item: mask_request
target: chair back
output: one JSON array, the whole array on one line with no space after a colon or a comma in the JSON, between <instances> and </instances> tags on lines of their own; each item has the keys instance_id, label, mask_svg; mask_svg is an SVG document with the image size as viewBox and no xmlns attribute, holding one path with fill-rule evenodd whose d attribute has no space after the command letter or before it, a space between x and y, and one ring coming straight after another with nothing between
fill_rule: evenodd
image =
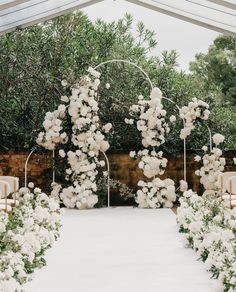
<instances>
[{"instance_id":1,"label":"chair back","mask_svg":"<svg viewBox=\"0 0 236 292\"><path fill-rule=\"evenodd\" d=\"M10 176L0 176L0 180L3 181L7 182L10 186L10 193L14 193L14 192L18 191L19 187L19 179L18 177Z\"/></svg>"},{"instance_id":2,"label":"chair back","mask_svg":"<svg viewBox=\"0 0 236 292\"><path fill-rule=\"evenodd\" d=\"M6 199L11 192L10 185L8 182L4 181L1 181L0 179L0 199Z\"/></svg>"},{"instance_id":3,"label":"chair back","mask_svg":"<svg viewBox=\"0 0 236 292\"><path fill-rule=\"evenodd\" d=\"M226 182L226 188L227 192L233 195L236 195L236 175L234 176L229 177L227 181Z\"/></svg>"},{"instance_id":4,"label":"chair back","mask_svg":"<svg viewBox=\"0 0 236 292\"><path fill-rule=\"evenodd\" d=\"M228 179L232 177L236 177L236 172L225 172L221 174L220 173L218 180L219 185L221 190L222 190L222 193L226 191L227 191L227 183Z\"/></svg>"}]
</instances>

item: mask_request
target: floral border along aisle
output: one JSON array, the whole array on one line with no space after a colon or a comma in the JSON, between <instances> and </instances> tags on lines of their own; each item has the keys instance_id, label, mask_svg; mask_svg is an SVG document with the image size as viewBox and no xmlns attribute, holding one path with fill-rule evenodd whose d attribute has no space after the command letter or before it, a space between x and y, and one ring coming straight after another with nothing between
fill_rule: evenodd
<instances>
[{"instance_id":1,"label":"floral border along aisle","mask_svg":"<svg viewBox=\"0 0 236 292\"><path fill-rule=\"evenodd\" d=\"M0 211L0 292L18 292L22 291L22 284L30 280L31 276L35 269L39 268L45 265L44 252L53 245L53 243L59 238L59 229L61 225L60 220L60 208L58 203L54 198L50 198L45 194L41 192L40 188L35 188L32 192L28 189L21 189L18 194L20 203L18 207L13 209L12 213L8 214L3 211Z\"/></svg>"},{"instance_id":2,"label":"floral border along aisle","mask_svg":"<svg viewBox=\"0 0 236 292\"><path fill-rule=\"evenodd\" d=\"M202 198L191 190L185 192L183 198L180 199L181 206L178 208L177 215L177 220L180 228L179 230L184 236L186 244L194 249L199 257L205 264L208 271L212 272L214 278L219 279L219 287L217 287L215 291L223 292L231 292L236 291L236 218L236 208L232 209L232 210L228 208L228 202L222 202L217 195L209 194L205 193Z\"/></svg>"}]
</instances>

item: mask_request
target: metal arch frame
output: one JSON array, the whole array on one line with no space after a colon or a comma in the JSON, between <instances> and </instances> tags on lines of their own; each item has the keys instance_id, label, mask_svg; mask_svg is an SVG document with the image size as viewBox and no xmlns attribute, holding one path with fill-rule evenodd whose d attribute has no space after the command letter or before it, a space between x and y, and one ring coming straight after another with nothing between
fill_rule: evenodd
<instances>
[{"instance_id":1,"label":"metal arch frame","mask_svg":"<svg viewBox=\"0 0 236 292\"><path fill-rule=\"evenodd\" d=\"M107 177L107 182L108 186L107 191L108 197L107 201L108 205L108 209L110 206L110 165L109 160L105 152L102 151L102 153L104 156L106 161L107 169L108 176Z\"/></svg>"},{"instance_id":2,"label":"metal arch frame","mask_svg":"<svg viewBox=\"0 0 236 292\"><path fill-rule=\"evenodd\" d=\"M100 68L102 66L106 64L113 63L123 63L131 65L140 70L146 78L150 85L151 89L155 88L149 76L141 67L136 64L132 62L127 60L118 59L114 59L112 60L105 61L101 63L94 67L94 70L96 70ZM186 139L182 140L184 141L184 179L186 182L187 178L187 169L186 152ZM168 98L163 96L162 98L170 102L175 105L178 110L180 110L180 108L175 102ZM185 127L185 121L186 120L182 119L184 127Z\"/></svg>"},{"instance_id":3,"label":"metal arch frame","mask_svg":"<svg viewBox=\"0 0 236 292\"><path fill-rule=\"evenodd\" d=\"M113 59L115 60L110 60L103 62L98 65L94 67L95 70L102 66L106 64L113 63L125 63L133 66L140 70L149 82L151 89L155 88L154 87L147 73L139 66L131 61L119 59ZM106 161L108 176L107 181L108 185L108 189L107 194L108 192L108 209L110 206L110 165L109 160L105 152L101 151L104 156ZM28 164L29 160L32 155L36 150L36 149L40 147L38 144L37 146L33 147L33 148L27 157L25 164L25 188L27 188L27 184ZM186 139L184 139L184 180L187 181L187 174L186 176L187 171L186 150ZM52 180L54 184L55 182L55 149L52 150L53 161L53 165ZM210 141L210 150L212 150L212 134L210 129L208 125L206 125L209 133ZM175 102L168 98L163 96L162 98L175 105L178 110L180 110L180 108ZM186 120L182 119L184 127L185 127L185 121Z\"/></svg>"},{"instance_id":4,"label":"metal arch frame","mask_svg":"<svg viewBox=\"0 0 236 292\"><path fill-rule=\"evenodd\" d=\"M127 60L117 59L111 59L113 60L108 60L101 63L95 66L94 69L95 70L99 69L102 66L106 64L115 63L123 63L131 65L140 70L146 78L150 85L151 89L155 88L154 87L152 81L151 81L149 76L141 67L136 64L132 62ZM183 139L184 145L184 180L187 181L187 154L186 139L187 138ZM207 129L209 133L210 150L212 150L212 134L210 129L208 125L206 125ZM180 109L180 108L175 102L168 98L163 96L162 98L175 105L175 106L179 111ZM109 162L107 157L105 153L102 153L105 155L107 162L108 168L109 166ZM110 173L110 169L109 167L108 177L108 181L110 181L110 176L109 178ZM110 197L110 187L108 184L108 194ZM184 128L186 123L184 119L182 119L183 123ZM108 198L108 199L110 203L110 198Z\"/></svg>"},{"instance_id":5,"label":"metal arch frame","mask_svg":"<svg viewBox=\"0 0 236 292\"><path fill-rule=\"evenodd\" d=\"M32 154L41 146L37 145L33 147L31 151L27 157L25 164L25 168L24 166L25 172L25 188L27 188L27 185L28 181L27 183L28 171L28 164L29 160L32 155ZM54 164L55 156L55 149L53 149L53 171L52 175L53 183L55 182L55 162Z\"/></svg>"}]
</instances>

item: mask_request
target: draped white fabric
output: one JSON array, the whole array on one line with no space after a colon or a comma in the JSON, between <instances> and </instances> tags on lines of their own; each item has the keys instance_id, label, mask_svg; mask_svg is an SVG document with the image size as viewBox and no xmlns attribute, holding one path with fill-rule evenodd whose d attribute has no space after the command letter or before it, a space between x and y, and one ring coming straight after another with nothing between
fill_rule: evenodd
<instances>
[{"instance_id":1,"label":"draped white fabric","mask_svg":"<svg viewBox=\"0 0 236 292\"><path fill-rule=\"evenodd\" d=\"M174 0L125 0L144 7L145 7L181 20L213 30L218 32L232 35L236 35L236 3L229 0ZM13 30L17 27L23 27L42 22L60 15L103 1L104 0L2 0L0 3L0 35Z\"/></svg>"}]
</instances>

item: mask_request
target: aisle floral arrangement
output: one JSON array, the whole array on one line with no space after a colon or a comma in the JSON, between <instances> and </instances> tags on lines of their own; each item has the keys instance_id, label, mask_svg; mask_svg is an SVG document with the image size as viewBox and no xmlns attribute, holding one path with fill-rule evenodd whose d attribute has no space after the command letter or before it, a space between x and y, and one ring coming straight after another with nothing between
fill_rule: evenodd
<instances>
[{"instance_id":1,"label":"aisle floral arrangement","mask_svg":"<svg viewBox=\"0 0 236 292\"><path fill-rule=\"evenodd\" d=\"M66 207L82 209L93 208L98 202L97 190L98 174L105 165L105 161L101 157L101 153L105 153L109 148L109 144L106 139L106 134L111 130L112 126L109 122L103 126L100 121L98 113L99 109L98 102L98 95L97 91L100 84L100 73L90 67L88 70L88 75L81 77L78 83L70 85L65 81L61 82L70 95L61 97L62 102L54 112L48 112L45 117L44 126L44 132L39 133L37 141L38 144L50 150L56 149L62 159L66 160L65 164L66 166L64 175L65 181L63 185L54 185L53 194L58 196L62 201Z\"/></svg>"},{"instance_id":2,"label":"aisle floral arrangement","mask_svg":"<svg viewBox=\"0 0 236 292\"><path fill-rule=\"evenodd\" d=\"M228 199L222 200L221 193L222 191L219 182L219 177L224 170L226 162L224 157L222 157L222 152L218 145L224 142L225 137L220 134L215 134L212 138L214 145L213 149L208 149L208 146L203 146L203 156L195 156L195 161L203 163L196 173L200 177L200 181L205 190L202 196L200 196L191 190L186 190L180 200L180 206L177 210L177 221L179 226L179 230L183 235L186 246L191 247L195 250L199 258L205 263L206 269L212 273L213 278L218 279L218 286L216 289L217 292L231 292L236 291L236 208L230 209Z\"/></svg>"},{"instance_id":3,"label":"aisle floral arrangement","mask_svg":"<svg viewBox=\"0 0 236 292\"><path fill-rule=\"evenodd\" d=\"M185 192L183 197L180 200L181 205L178 209L177 214L177 219L180 230L184 237L186 245L191 247L196 251L199 258L205 263L207 270L211 272L213 277L219 279L219 286L216 291L232 292L236 290L236 208L232 209L228 208L228 202L222 202L216 192L216 195L206 193L201 197L192 191L190 190Z\"/></svg>"},{"instance_id":4,"label":"aisle floral arrangement","mask_svg":"<svg viewBox=\"0 0 236 292\"><path fill-rule=\"evenodd\" d=\"M170 132L170 130L166 116L166 112L163 107L162 102L162 93L159 88L153 88L151 92L149 100L144 100L143 96L139 96L139 100L137 105L132 105L130 108L130 119L125 119L126 123L131 125L135 123L138 130L141 134L142 142L144 149L137 152L133 151L130 152L130 157L134 159L139 159L139 168L143 170L143 174L150 180L146 182L141 180L137 183L141 189L138 190L135 198L140 208L153 208L166 207L171 208L176 199L175 185L173 180L169 179L162 179L155 177L164 174L167 163L167 159L163 157L163 151L158 151L158 147L164 143L166 135ZM173 115L170 120L173 122L177 119Z\"/></svg>"},{"instance_id":5,"label":"aisle floral arrangement","mask_svg":"<svg viewBox=\"0 0 236 292\"><path fill-rule=\"evenodd\" d=\"M46 264L44 257L45 251L52 246L59 236L59 230L61 225L60 220L60 208L58 202L54 199L49 197L38 188L31 191L25 187L17 193L20 203L18 207L14 208L12 212L8 214L2 210L0 213L0 292L18 292L22 291L22 284L30 280L31 276L35 269L40 268Z\"/></svg>"},{"instance_id":6,"label":"aisle floral arrangement","mask_svg":"<svg viewBox=\"0 0 236 292\"><path fill-rule=\"evenodd\" d=\"M222 157L222 151L219 147L220 144L224 142L225 138L223 135L216 133L212 138L214 145L215 146L211 149L210 150L207 146L203 146L202 149L204 153L202 157L198 155L194 158L196 162L201 162L202 164L201 168L195 172L197 176L201 177L200 178L200 182L203 186L206 192L212 192L219 190L219 184L218 180L219 176L224 170L226 163L226 161L224 157Z\"/></svg>"}]
</instances>

